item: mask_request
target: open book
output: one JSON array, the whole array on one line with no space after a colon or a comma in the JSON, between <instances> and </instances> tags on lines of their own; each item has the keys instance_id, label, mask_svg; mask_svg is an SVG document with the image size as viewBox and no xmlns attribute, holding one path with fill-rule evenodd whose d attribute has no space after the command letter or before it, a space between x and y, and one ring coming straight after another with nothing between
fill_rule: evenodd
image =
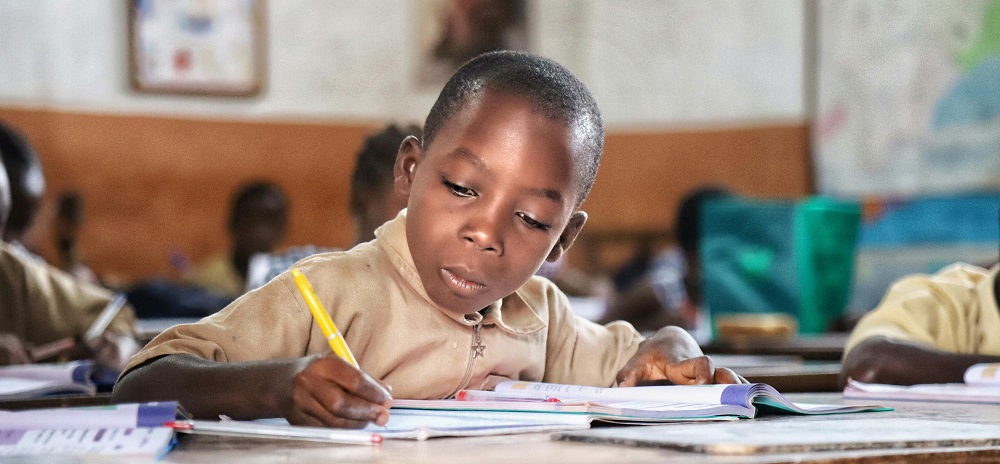
<instances>
[{"instance_id":1,"label":"open book","mask_svg":"<svg viewBox=\"0 0 1000 464\"><path fill-rule=\"evenodd\" d=\"M967 369L964 375L965 383L933 384L922 384L907 386L866 383L850 379L844 391L844 397L850 399L876 399L922 401L978 403L987 404L1000 404L1000 364L996 363L975 364Z\"/></svg>"},{"instance_id":2,"label":"open book","mask_svg":"<svg viewBox=\"0 0 1000 464\"><path fill-rule=\"evenodd\" d=\"M153 457L160 456L169 449L173 439L173 430L162 425L175 420L179 413L179 407L176 401L138 404L124 404L90 407L41 409L20 411L0 411L0 456L70 454L124 455Z\"/></svg>"},{"instance_id":3,"label":"open book","mask_svg":"<svg viewBox=\"0 0 1000 464\"><path fill-rule=\"evenodd\" d=\"M501 382L492 392L462 390L454 400L394 400L393 409L424 409L482 411L509 411L539 412L589 415L596 420L637 423L655 422L757 417L758 411L792 414L832 414L887 410L880 406L848 406L793 403L766 384L682 386L659 386L608 388L516 381Z\"/></svg>"},{"instance_id":4,"label":"open book","mask_svg":"<svg viewBox=\"0 0 1000 464\"><path fill-rule=\"evenodd\" d=\"M0 367L0 400L30 398L53 394L93 394L100 389L112 387L117 376L116 372L90 361L74 361L60 364L33 364L6 366Z\"/></svg>"}]
</instances>

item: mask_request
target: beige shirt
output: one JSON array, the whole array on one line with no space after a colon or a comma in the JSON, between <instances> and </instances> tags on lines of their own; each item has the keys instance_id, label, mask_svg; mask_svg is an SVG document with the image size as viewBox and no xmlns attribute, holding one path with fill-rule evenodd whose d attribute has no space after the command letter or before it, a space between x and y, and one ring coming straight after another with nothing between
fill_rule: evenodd
<instances>
[{"instance_id":1,"label":"beige shirt","mask_svg":"<svg viewBox=\"0 0 1000 464\"><path fill-rule=\"evenodd\" d=\"M854 347L867 338L881 336L912 342L946 352L969 354L1000 355L1000 312L994 294L994 282L1000 265L990 270L959 263L950 266L933 275L918 275L905 277L892 285L880 305L860 321L850 336L845 349L845 356Z\"/></svg>"},{"instance_id":2,"label":"beige shirt","mask_svg":"<svg viewBox=\"0 0 1000 464\"><path fill-rule=\"evenodd\" d=\"M233 264L231 255L226 253L214 256L185 273L183 277L184 281L210 291L235 298L243 294L245 289L245 281Z\"/></svg>"},{"instance_id":3,"label":"beige shirt","mask_svg":"<svg viewBox=\"0 0 1000 464\"><path fill-rule=\"evenodd\" d=\"M12 333L25 342L35 345L48 343L67 337L81 338L113 297L110 292L102 288L79 281L66 273L18 250L6 243L0 241L0 332ZM123 334L132 334L134 325L134 315L130 307L125 307L108 329Z\"/></svg>"},{"instance_id":4,"label":"beige shirt","mask_svg":"<svg viewBox=\"0 0 1000 464\"><path fill-rule=\"evenodd\" d=\"M602 326L572 315L566 296L545 278L533 277L513 294L491 305L482 317L478 312L464 317L448 313L429 299L417 274L405 239L405 211L376 231L376 239L347 251L319 254L302 260L295 266L306 275L365 372L392 385L395 398L426 399L451 397L460 388L489 388L502 379L517 379L602 386L612 386L617 372L635 352L642 338L628 323L618 322ZM288 271L239 299L220 312L197 323L177 326L158 336L130 361L128 369L159 356L182 353L220 362L295 358L331 351L297 289Z\"/></svg>"}]
</instances>

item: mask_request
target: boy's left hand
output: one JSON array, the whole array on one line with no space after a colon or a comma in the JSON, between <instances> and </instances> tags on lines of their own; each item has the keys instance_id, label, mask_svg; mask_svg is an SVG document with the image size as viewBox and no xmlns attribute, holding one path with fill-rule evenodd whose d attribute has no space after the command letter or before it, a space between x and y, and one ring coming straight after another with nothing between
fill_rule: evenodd
<instances>
[{"instance_id":1,"label":"boy's left hand","mask_svg":"<svg viewBox=\"0 0 1000 464\"><path fill-rule=\"evenodd\" d=\"M748 383L745 379L726 368L715 368L711 359L703 354L696 341L683 329L671 326L663 328L654 335L641 343L637 352L617 374L617 385L621 387L634 386L641 381L667 380L677 385L696 385L718 383Z\"/></svg>"}]
</instances>

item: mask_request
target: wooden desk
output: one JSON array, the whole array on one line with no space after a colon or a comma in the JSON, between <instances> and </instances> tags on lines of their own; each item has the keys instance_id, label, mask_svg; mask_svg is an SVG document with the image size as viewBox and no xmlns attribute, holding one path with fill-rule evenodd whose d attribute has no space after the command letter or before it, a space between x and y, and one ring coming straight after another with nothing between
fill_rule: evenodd
<instances>
[{"instance_id":1,"label":"wooden desk","mask_svg":"<svg viewBox=\"0 0 1000 464\"><path fill-rule=\"evenodd\" d=\"M0 400L0 410L6 410L11 411L31 409L52 408L107 405L111 404L111 393L98 393L94 395L81 394L69 395L60 395L47 397L5 400Z\"/></svg>"},{"instance_id":2,"label":"wooden desk","mask_svg":"<svg viewBox=\"0 0 1000 464\"><path fill-rule=\"evenodd\" d=\"M799 356L806 360L825 361L839 361L843 354L843 350L849 334L845 333L830 333L792 338L787 340L757 339L713 340L701 346L706 354L769 355Z\"/></svg>"},{"instance_id":3,"label":"wooden desk","mask_svg":"<svg viewBox=\"0 0 1000 464\"><path fill-rule=\"evenodd\" d=\"M395 462L480 464L497 463L508 464L526 462L621 463L752 463L756 464L796 462L856 463L914 462L1000 462L1000 449L925 449L875 450L747 456L717 456L658 449L551 441L547 433L489 437L433 439L425 442L391 441L377 447L320 444L303 442L253 440L195 435L181 435L179 446L159 462L180 463L238 462L244 463L297 462L311 463ZM978 405L899 402L880 402L898 409L891 412L805 417L797 416L773 416L756 420L800 421L805 428L811 420L848 420L873 417L930 419L977 423L1000 424L1000 409ZM789 394L793 401L823 403L843 403L840 394Z\"/></svg>"},{"instance_id":4,"label":"wooden desk","mask_svg":"<svg viewBox=\"0 0 1000 464\"><path fill-rule=\"evenodd\" d=\"M838 383L842 365L838 362L807 361L799 364L794 364L774 366L742 367L734 368L734 371L753 383L766 383L783 393L801 393L838 392L842 390Z\"/></svg>"}]
</instances>

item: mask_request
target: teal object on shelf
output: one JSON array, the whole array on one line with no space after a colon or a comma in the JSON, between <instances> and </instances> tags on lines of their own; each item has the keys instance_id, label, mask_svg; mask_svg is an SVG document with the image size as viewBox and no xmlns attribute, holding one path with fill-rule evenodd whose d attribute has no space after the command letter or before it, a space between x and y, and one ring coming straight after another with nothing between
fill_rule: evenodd
<instances>
[{"instance_id":1,"label":"teal object on shelf","mask_svg":"<svg viewBox=\"0 0 1000 464\"><path fill-rule=\"evenodd\" d=\"M704 301L713 321L720 315L784 312L797 318L800 333L820 333L826 331L832 321L843 314L850 297L856 247L860 222L860 207L857 203L822 197L810 197L800 201L767 201L733 198L710 200L703 207L701 255Z\"/></svg>"}]
</instances>

